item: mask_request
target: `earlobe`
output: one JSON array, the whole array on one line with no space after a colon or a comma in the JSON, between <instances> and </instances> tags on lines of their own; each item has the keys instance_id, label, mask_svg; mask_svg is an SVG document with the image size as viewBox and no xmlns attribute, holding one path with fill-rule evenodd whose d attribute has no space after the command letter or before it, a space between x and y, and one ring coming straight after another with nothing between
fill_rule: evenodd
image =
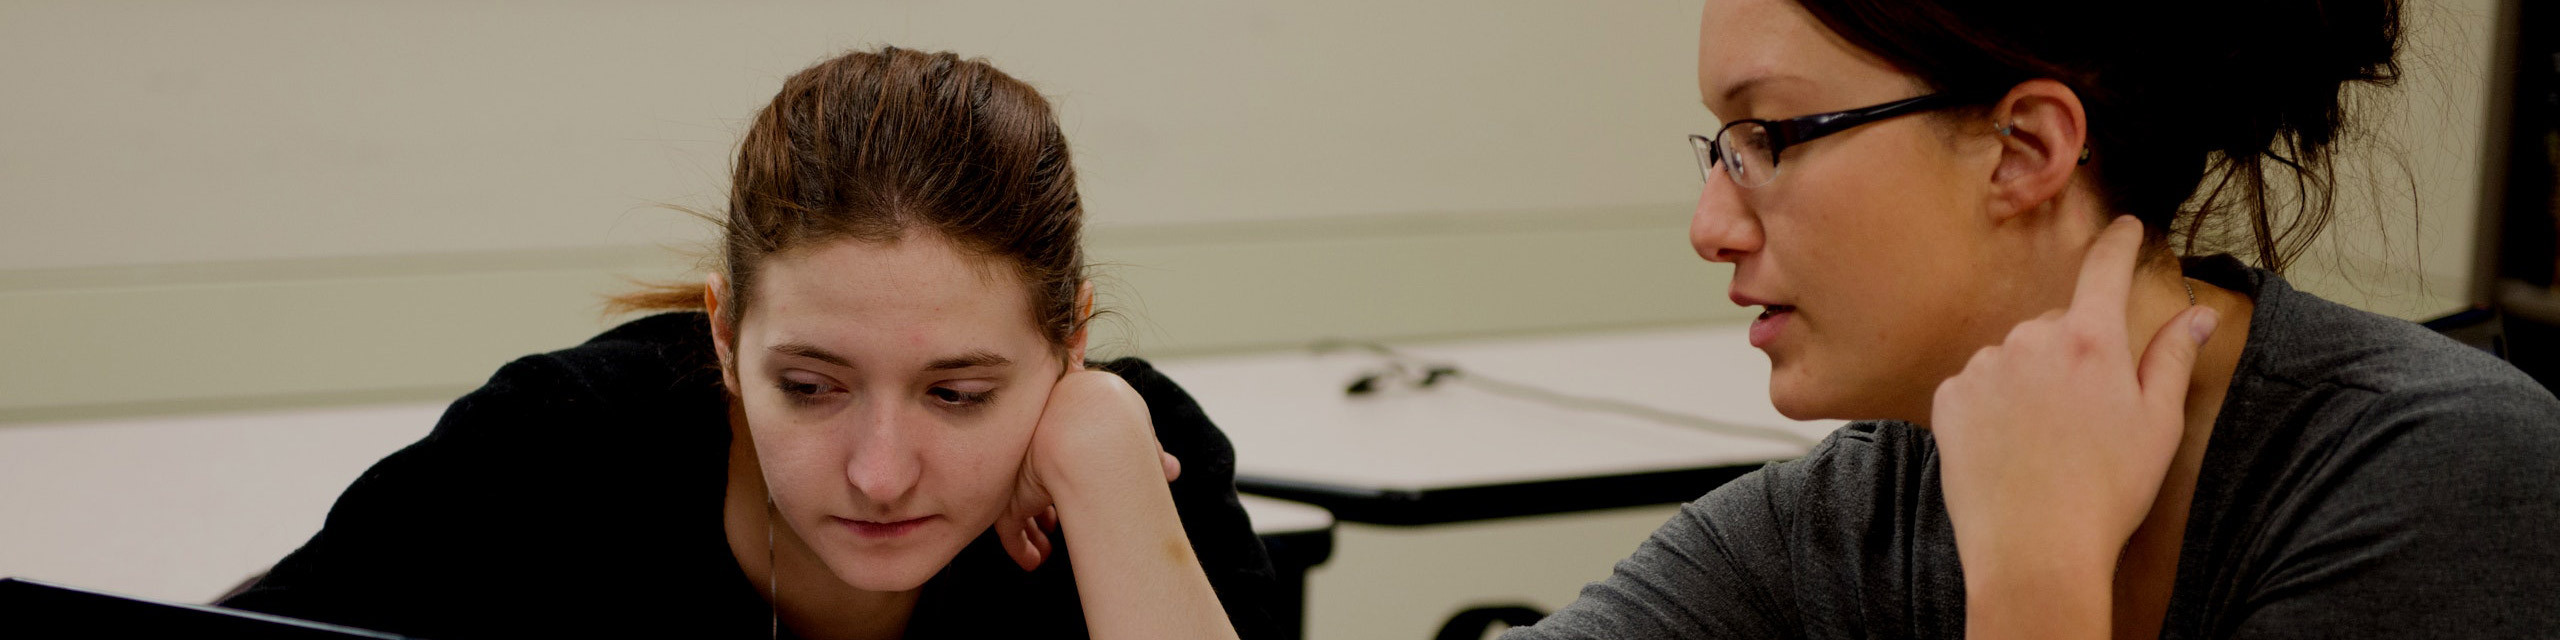
<instances>
[{"instance_id":1,"label":"earlobe","mask_svg":"<svg viewBox=\"0 0 2560 640\"><path fill-rule=\"evenodd\" d=\"M1085 360L1088 331L1093 311L1093 299L1094 287L1092 281L1088 280L1079 284L1076 300L1074 304L1074 329L1068 337L1068 358L1067 367L1069 371L1081 369Z\"/></svg>"},{"instance_id":2,"label":"earlobe","mask_svg":"<svg viewBox=\"0 0 2560 640\"><path fill-rule=\"evenodd\" d=\"M709 319L710 332L715 349L715 356L722 374L724 384L735 394L739 388L733 356L734 329L724 316L722 295L726 290L726 281L720 274L714 273L706 278L704 297L704 308Z\"/></svg>"}]
</instances>

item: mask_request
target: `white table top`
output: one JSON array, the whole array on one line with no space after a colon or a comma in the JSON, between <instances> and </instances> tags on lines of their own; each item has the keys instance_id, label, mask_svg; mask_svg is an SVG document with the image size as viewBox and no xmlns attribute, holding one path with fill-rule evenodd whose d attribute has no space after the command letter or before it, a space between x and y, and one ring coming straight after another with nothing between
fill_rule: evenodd
<instances>
[{"instance_id":1,"label":"white table top","mask_svg":"<svg viewBox=\"0 0 2560 640\"><path fill-rule=\"evenodd\" d=\"M203 603L267 567L308 540L340 492L374 462L426 434L446 407L444 402L382 405L0 426L0 519L0 574L170 601ZM1323 531L1333 526L1332 513L1312 505L1257 496L1240 496L1258 535ZM170 536L170 522L186 522L185 535Z\"/></svg>"},{"instance_id":2,"label":"white table top","mask_svg":"<svg viewBox=\"0 0 2560 640\"><path fill-rule=\"evenodd\" d=\"M1252 495L1239 495L1240 502L1250 518L1255 533L1261 535L1293 534L1327 530L1334 526L1335 521L1331 513L1323 508L1303 503Z\"/></svg>"},{"instance_id":3,"label":"white table top","mask_svg":"<svg viewBox=\"0 0 2560 640\"><path fill-rule=\"evenodd\" d=\"M1426 490L1742 465L1801 456L1808 447L1801 443L1734 435L1617 414L1579 410L1498 394L1471 385L1444 383L1427 390L1393 386L1364 398L1346 396L1345 387L1365 371L1383 368L1388 359L1367 351L1341 350L1320 354L1308 351L1165 360L1157 366L1192 394L1235 444L1240 475L1367 489ZM1794 421L1778 414L1767 398L1768 361L1747 343L1745 325L1696 327L1397 347L1411 359L1455 365L1469 373L1580 396L1620 400L1736 425L1782 429L1815 441L1840 425L1841 421Z\"/></svg>"},{"instance_id":4,"label":"white table top","mask_svg":"<svg viewBox=\"0 0 2560 640\"><path fill-rule=\"evenodd\" d=\"M204 601L273 562L309 538L339 491L376 460L425 434L446 403L434 403L19 425L0 428L0 514L0 573L175 601ZM1373 356L1347 352L1319 357L1294 353L1167 361L1158 364L1197 397L1236 444L1242 473L1393 487L1460 485L1651 469L1746 463L1797 455L1799 446L1706 433L1621 417L1571 412L1450 385L1419 393L1393 389L1376 398L1346 399L1341 388L1362 369L1380 363ZM1579 393L1617 397L1746 424L1783 426L1810 435L1825 433L1837 423L1797 423L1776 415L1765 398L1766 361L1743 342L1739 328L1725 327L1412 347L1408 352L1484 373ZM1247 496L1245 501L1260 533L1312 530L1333 519L1321 509ZM190 522L185 536L166 535L172 521Z\"/></svg>"},{"instance_id":5,"label":"white table top","mask_svg":"<svg viewBox=\"0 0 2560 640\"><path fill-rule=\"evenodd\" d=\"M319 528L337 495L376 461L425 435L445 408L444 402L175 416L163 416L0 426L0 515L0 574L167 601L205 602L264 569L304 543Z\"/></svg>"}]
</instances>

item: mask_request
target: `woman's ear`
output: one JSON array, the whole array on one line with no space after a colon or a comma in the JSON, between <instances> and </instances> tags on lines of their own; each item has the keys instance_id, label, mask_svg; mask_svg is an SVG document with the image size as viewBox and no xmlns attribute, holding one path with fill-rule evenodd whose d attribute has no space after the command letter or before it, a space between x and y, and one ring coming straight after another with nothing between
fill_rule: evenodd
<instances>
[{"instance_id":1,"label":"woman's ear","mask_svg":"<svg viewBox=\"0 0 2560 640\"><path fill-rule=\"evenodd\" d=\"M1068 338L1068 354L1067 371L1082 370L1085 360L1089 324L1092 318L1094 285L1092 281L1088 280L1079 284L1074 309L1074 329Z\"/></svg>"},{"instance_id":2,"label":"woman's ear","mask_svg":"<svg viewBox=\"0 0 2560 640\"><path fill-rule=\"evenodd\" d=\"M723 310L723 294L727 291L725 279L721 274L714 273L707 276L704 294L704 308L709 318L711 333L724 384L734 396L742 388L739 383L734 356L735 329L727 320Z\"/></svg>"},{"instance_id":3,"label":"woman's ear","mask_svg":"<svg viewBox=\"0 0 2560 640\"><path fill-rule=\"evenodd\" d=\"M2033 79L2015 86L1992 110L1993 130L2002 150L1991 176L1989 211L1996 218L2004 219L2049 210L2068 188L2080 165L2087 142L2086 112L2075 91L2062 83L2051 79Z\"/></svg>"}]
</instances>

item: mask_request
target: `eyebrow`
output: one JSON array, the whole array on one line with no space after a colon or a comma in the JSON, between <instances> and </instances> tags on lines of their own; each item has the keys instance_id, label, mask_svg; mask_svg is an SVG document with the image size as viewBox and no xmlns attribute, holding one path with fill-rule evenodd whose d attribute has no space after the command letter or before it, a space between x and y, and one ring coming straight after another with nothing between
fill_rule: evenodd
<instances>
[{"instance_id":1,"label":"eyebrow","mask_svg":"<svg viewBox=\"0 0 2560 640\"><path fill-rule=\"evenodd\" d=\"M794 356L816 360L841 367L851 368L852 366L848 360L827 350L810 344L793 342L787 342L774 345L769 350L779 354Z\"/></svg>"},{"instance_id":2,"label":"eyebrow","mask_svg":"<svg viewBox=\"0 0 2560 640\"><path fill-rule=\"evenodd\" d=\"M957 356L938 359L928 364L926 369L930 371L941 371L985 367L995 367L1011 364L1010 360L1000 355L987 351L974 351Z\"/></svg>"},{"instance_id":3,"label":"eyebrow","mask_svg":"<svg viewBox=\"0 0 2560 640\"><path fill-rule=\"evenodd\" d=\"M978 350L955 356L936 359L926 366L927 371L942 371L984 367L996 367L1011 364L1009 359L990 351ZM848 359L815 345L795 342L787 342L774 345L769 350L775 353L811 359L842 367L853 368Z\"/></svg>"},{"instance_id":4,"label":"eyebrow","mask_svg":"<svg viewBox=\"0 0 2560 640\"><path fill-rule=\"evenodd\" d=\"M1720 101L1727 104L1734 104L1741 95L1751 90L1783 80L1801 80L1794 76L1782 74L1770 74L1755 76L1728 87L1721 96Z\"/></svg>"}]
</instances>

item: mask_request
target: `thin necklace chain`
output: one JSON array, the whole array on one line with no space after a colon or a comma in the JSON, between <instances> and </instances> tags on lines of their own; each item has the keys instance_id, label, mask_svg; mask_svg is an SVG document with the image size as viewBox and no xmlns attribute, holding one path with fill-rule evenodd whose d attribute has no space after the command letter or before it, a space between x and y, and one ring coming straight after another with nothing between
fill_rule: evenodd
<instances>
[{"instance_id":1,"label":"thin necklace chain","mask_svg":"<svg viewBox=\"0 0 2560 640\"><path fill-rule=\"evenodd\" d=\"M768 589L767 596L769 607L769 640L778 640L778 606L779 594L777 585L778 567L776 560L772 519L776 507L770 495L768 495L767 508L764 519L767 536L768 556L767 568L768 576Z\"/></svg>"},{"instance_id":2,"label":"thin necklace chain","mask_svg":"<svg viewBox=\"0 0 2560 640\"><path fill-rule=\"evenodd\" d=\"M2195 306L2198 304L2196 295L2191 282L2182 277L2181 283L2185 290L2190 306Z\"/></svg>"}]
</instances>

